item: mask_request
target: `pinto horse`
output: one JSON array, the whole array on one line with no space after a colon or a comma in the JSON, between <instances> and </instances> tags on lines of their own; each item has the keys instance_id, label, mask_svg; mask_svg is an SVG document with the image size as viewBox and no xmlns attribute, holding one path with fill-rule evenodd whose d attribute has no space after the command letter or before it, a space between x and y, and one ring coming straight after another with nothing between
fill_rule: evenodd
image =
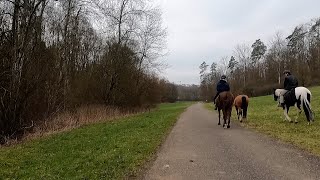
<instances>
[{"instance_id":1,"label":"pinto horse","mask_svg":"<svg viewBox=\"0 0 320 180\"><path fill-rule=\"evenodd\" d=\"M236 97L234 101L234 106L235 106L238 118L238 121L239 119L241 123L243 119L244 120L245 120L247 116L247 112L249 101L249 97L246 95L240 95L236 96Z\"/></svg>"},{"instance_id":2,"label":"pinto horse","mask_svg":"<svg viewBox=\"0 0 320 180\"><path fill-rule=\"evenodd\" d=\"M289 120L287 121L292 122L291 118L288 115L289 107L294 106L298 109L298 113L295 119L295 123L298 123L297 119L298 119L302 111L301 108L301 104L308 122L308 126L310 123L310 121L314 121L314 115L311 108L311 93L307 88L303 87L297 87L291 92L286 93L287 91L283 89L274 89L274 100L279 102L277 103L280 104L279 98L281 94L282 95L284 96L284 103L283 107L285 119L283 120ZM294 92L294 94L290 94L293 93Z\"/></svg>"},{"instance_id":3,"label":"pinto horse","mask_svg":"<svg viewBox=\"0 0 320 180\"><path fill-rule=\"evenodd\" d=\"M234 97L232 93L229 91L225 91L220 93L216 100L216 104L218 109L219 115L219 120L218 125L220 125L220 113L221 109L223 113L224 124L223 122L223 127L226 128L230 128L230 121L232 109Z\"/></svg>"}]
</instances>

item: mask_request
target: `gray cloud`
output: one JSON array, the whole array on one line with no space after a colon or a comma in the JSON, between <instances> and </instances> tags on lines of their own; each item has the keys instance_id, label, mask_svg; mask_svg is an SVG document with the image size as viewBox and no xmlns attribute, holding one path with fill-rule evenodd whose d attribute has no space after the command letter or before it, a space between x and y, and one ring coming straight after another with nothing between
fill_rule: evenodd
<instances>
[{"instance_id":1,"label":"gray cloud","mask_svg":"<svg viewBox=\"0 0 320 180\"><path fill-rule=\"evenodd\" d=\"M231 56L235 46L240 43L246 43L251 45L258 37L267 43L277 31L281 31L284 35L288 35L296 25L307 22L314 18L320 17L319 9L320 5L320 1L314 0L253 0L197 0L157 0L163 9L164 24L168 27L169 36L168 37L168 47L170 54L164 58L170 67L162 74L168 79L176 83L192 83L199 84L199 72L198 67L202 61L206 61L207 63L218 62L221 56Z\"/></svg>"}]
</instances>

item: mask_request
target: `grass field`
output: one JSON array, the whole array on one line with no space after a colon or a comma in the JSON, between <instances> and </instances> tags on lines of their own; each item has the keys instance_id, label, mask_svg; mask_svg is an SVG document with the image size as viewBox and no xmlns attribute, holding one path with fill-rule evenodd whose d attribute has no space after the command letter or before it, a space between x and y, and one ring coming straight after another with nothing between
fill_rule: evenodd
<instances>
[{"instance_id":1,"label":"grass field","mask_svg":"<svg viewBox=\"0 0 320 180\"><path fill-rule=\"evenodd\" d=\"M67 132L62 133L44 138L27 142L22 144L10 147L5 147L0 149L0 179L122 179L129 176L136 175L141 167L148 161L161 143L165 136L176 121L177 118L191 103L177 103L175 104L162 104L157 109L150 112L118 120L111 122L89 125Z\"/></svg>"},{"instance_id":2,"label":"grass field","mask_svg":"<svg viewBox=\"0 0 320 180\"><path fill-rule=\"evenodd\" d=\"M320 156L320 87L313 87L308 89L312 92L312 98L311 102L312 108L315 114L315 122L311 125L309 127L303 111L298 121L300 122L298 124L290 123L287 121L283 122L283 112L282 108L277 107L277 102L273 101L273 96L269 96L255 97L250 99L248 111L248 121L242 124L242 126L248 127L272 136L300 147ZM293 107L290 108L289 115L293 121L298 111ZM237 119L235 109L233 109L232 119L235 120ZM205 104L206 108L213 110L213 104Z\"/></svg>"}]
</instances>

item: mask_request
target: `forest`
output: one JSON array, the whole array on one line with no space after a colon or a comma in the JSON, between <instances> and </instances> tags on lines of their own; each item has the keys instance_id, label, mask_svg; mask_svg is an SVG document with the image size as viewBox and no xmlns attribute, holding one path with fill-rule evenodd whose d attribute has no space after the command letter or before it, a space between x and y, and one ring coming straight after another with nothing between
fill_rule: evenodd
<instances>
[{"instance_id":1,"label":"forest","mask_svg":"<svg viewBox=\"0 0 320 180\"><path fill-rule=\"evenodd\" d=\"M140 109L149 108L161 102L175 101L177 97L177 91L175 85L160 77L159 73L166 65L160 58L166 55L166 43L167 31L162 22L162 12L158 7L146 0L0 0L0 141L10 138L17 138L40 124L47 124L51 117L64 112L75 112L78 108L86 106L93 108L95 104L101 107L113 107L127 111L136 111Z\"/></svg>"},{"instance_id":2,"label":"forest","mask_svg":"<svg viewBox=\"0 0 320 180\"><path fill-rule=\"evenodd\" d=\"M280 32L276 32L272 38L265 42L260 39L255 40L252 44L239 44L234 48L231 56L225 56L211 64L205 61L199 65L200 73L200 96L202 100L212 101L216 91L216 84L219 80L222 74L227 75L227 79L231 87L231 91L235 94L246 94L250 96L257 96L271 94L274 88L283 88L283 83L284 79L283 70L290 70L292 74L298 78L299 86L310 86L319 85L320 81L320 75L318 70L320 67L320 18L318 18L297 26L293 29L291 34L285 35Z\"/></svg>"}]
</instances>

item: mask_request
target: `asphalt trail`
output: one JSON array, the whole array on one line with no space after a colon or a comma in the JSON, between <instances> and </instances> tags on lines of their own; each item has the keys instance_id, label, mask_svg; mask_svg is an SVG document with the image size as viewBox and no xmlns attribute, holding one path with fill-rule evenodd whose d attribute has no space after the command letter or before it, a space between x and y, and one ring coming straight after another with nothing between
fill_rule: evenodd
<instances>
[{"instance_id":1,"label":"asphalt trail","mask_svg":"<svg viewBox=\"0 0 320 180\"><path fill-rule=\"evenodd\" d=\"M217 114L206 109L200 103L190 106L181 116L176 125L160 149L156 159L151 168L146 172L145 179L150 180L160 180L164 179L169 180L206 179L242 179L246 180L253 179L288 179L292 180L315 179L320 179L320 158L309 154L292 146L246 129L232 123L230 129L224 129L218 125Z\"/></svg>"}]
</instances>

